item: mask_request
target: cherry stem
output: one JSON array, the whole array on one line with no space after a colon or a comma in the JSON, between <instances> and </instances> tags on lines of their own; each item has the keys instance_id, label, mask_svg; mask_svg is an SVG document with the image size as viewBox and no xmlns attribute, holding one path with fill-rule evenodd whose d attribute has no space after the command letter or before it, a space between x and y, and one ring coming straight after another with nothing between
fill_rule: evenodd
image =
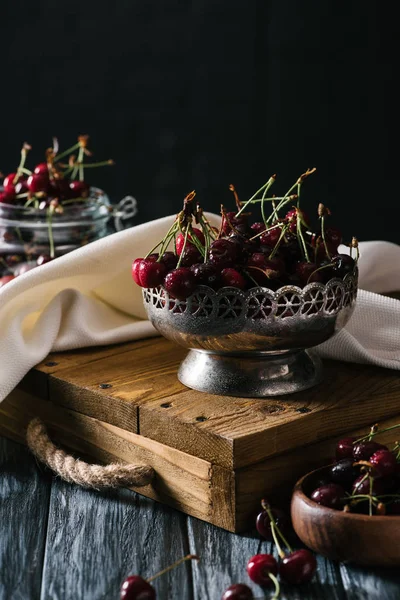
<instances>
[{"instance_id":1,"label":"cherry stem","mask_svg":"<svg viewBox=\"0 0 400 600\"><path fill-rule=\"evenodd\" d=\"M87 163L80 165L81 167L85 169L88 168L94 168L106 166L112 166L115 164L113 160L112 159L108 159L110 160L107 160L95 163ZM78 163L80 162L78 156Z\"/></svg>"},{"instance_id":2,"label":"cherry stem","mask_svg":"<svg viewBox=\"0 0 400 600\"><path fill-rule=\"evenodd\" d=\"M285 552L283 551L276 534L274 521L271 521L271 532L279 555L281 559L285 558Z\"/></svg>"},{"instance_id":3,"label":"cherry stem","mask_svg":"<svg viewBox=\"0 0 400 600\"><path fill-rule=\"evenodd\" d=\"M25 143L24 142L21 152L20 164L19 165L15 176L12 182L14 186L17 182L21 173L29 174L30 176L31 172L24 168L25 163L28 151L32 148L27 144Z\"/></svg>"},{"instance_id":4,"label":"cherry stem","mask_svg":"<svg viewBox=\"0 0 400 600\"><path fill-rule=\"evenodd\" d=\"M315 269L310 275L307 280L307 284L308 284L310 280L315 273L325 269L333 266L333 263L329 263L329 264L321 266Z\"/></svg>"},{"instance_id":5,"label":"cherry stem","mask_svg":"<svg viewBox=\"0 0 400 600\"><path fill-rule=\"evenodd\" d=\"M297 220L296 223L296 230L299 242L301 247L302 247L306 261L307 262L311 262L308 253L303 234L302 229L302 222L303 222L299 208L297 208L296 213Z\"/></svg>"},{"instance_id":6,"label":"cherry stem","mask_svg":"<svg viewBox=\"0 0 400 600\"><path fill-rule=\"evenodd\" d=\"M176 268L179 268L183 258L184 252L186 247L189 230L189 226L187 224L186 228L184 240L184 242L180 256Z\"/></svg>"},{"instance_id":7,"label":"cherry stem","mask_svg":"<svg viewBox=\"0 0 400 600\"><path fill-rule=\"evenodd\" d=\"M79 181L84 181L84 172L83 168L84 152L84 147L81 145L79 149L78 157L77 161L79 165Z\"/></svg>"},{"instance_id":8,"label":"cherry stem","mask_svg":"<svg viewBox=\"0 0 400 600\"><path fill-rule=\"evenodd\" d=\"M274 527L276 531L287 548L288 548L289 552L293 552L293 551L287 540L282 533L280 529L277 525L269 505L264 499L260 502L262 507L267 513L271 523L271 531L273 527ZM282 551L279 544L277 544L278 551ZM285 555L283 552L283 556L280 555L282 559Z\"/></svg>"},{"instance_id":9,"label":"cherry stem","mask_svg":"<svg viewBox=\"0 0 400 600\"><path fill-rule=\"evenodd\" d=\"M270 231L279 227L282 227L282 223L281 222L268 228L264 230L250 238L250 242L251 241L263 235L265 232Z\"/></svg>"},{"instance_id":10,"label":"cherry stem","mask_svg":"<svg viewBox=\"0 0 400 600\"><path fill-rule=\"evenodd\" d=\"M149 583L160 576L168 572L176 567L185 561L190 560L199 560L199 556L190 554L180 559L171 565L160 571L151 577L147 579L148 584Z\"/></svg>"},{"instance_id":11,"label":"cherry stem","mask_svg":"<svg viewBox=\"0 0 400 600\"><path fill-rule=\"evenodd\" d=\"M59 154L54 158L54 162L56 162L68 155L72 152L81 147L81 146L80 142L78 142L66 150Z\"/></svg>"},{"instance_id":12,"label":"cherry stem","mask_svg":"<svg viewBox=\"0 0 400 600\"><path fill-rule=\"evenodd\" d=\"M330 255L326 241L325 234L325 218L323 214L320 218L321 220L321 233L325 249L325 251L329 260L331 260L331 255Z\"/></svg>"},{"instance_id":13,"label":"cherry stem","mask_svg":"<svg viewBox=\"0 0 400 600\"><path fill-rule=\"evenodd\" d=\"M240 210L236 213L236 217L238 217L245 209L256 197L259 193L263 192L267 186L267 190L273 184L276 178L276 175L272 175L266 183L248 200L243 204Z\"/></svg>"},{"instance_id":14,"label":"cherry stem","mask_svg":"<svg viewBox=\"0 0 400 600\"><path fill-rule=\"evenodd\" d=\"M50 207L47 212L48 232L49 241L50 249L50 256L53 260L55 255L54 240L52 226L53 207Z\"/></svg>"},{"instance_id":15,"label":"cherry stem","mask_svg":"<svg viewBox=\"0 0 400 600\"><path fill-rule=\"evenodd\" d=\"M263 221L266 227L267 227L267 222L265 214L265 198L269 188L267 186L264 191L262 196L261 203L261 212Z\"/></svg>"},{"instance_id":16,"label":"cherry stem","mask_svg":"<svg viewBox=\"0 0 400 600\"><path fill-rule=\"evenodd\" d=\"M287 225L283 227L279 238L272 251L269 256L269 259L272 259L275 255L277 252L282 241L283 240L289 226L290 225Z\"/></svg>"},{"instance_id":17,"label":"cherry stem","mask_svg":"<svg viewBox=\"0 0 400 600\"><path fill-rule=\"evenodd\" d=\"M274 593L272 597L271 596L271 600L278 600L280 595L280 585L278 580L274 574L270 572L267 574L274 584Z\"/></svg>"},{"instance_id":18,"label":"cherry stem","mask_svg":"<svg viewBox=\"0 0 400 600\"><path fill-rule=\"evenodd\" d=\"M372 516L372 505L373 507L372 500L373 480L373 479L370 475L369 477L369 485L370 489L369 502L369 516Z\"/></svg>"},{"instance_id":19,"label":"cherry stem","mask_svg":"<svg viewBox=\"0 0 400 600\"><path fill-rule=\"evenodd\" d=\"M353 442L353 445L360 442L367 440L370 441L373 437L379 433L380 434L400 427L400 423L395 425L384 429L370 433L358 439Z\"/></svg>"}]
</instances>

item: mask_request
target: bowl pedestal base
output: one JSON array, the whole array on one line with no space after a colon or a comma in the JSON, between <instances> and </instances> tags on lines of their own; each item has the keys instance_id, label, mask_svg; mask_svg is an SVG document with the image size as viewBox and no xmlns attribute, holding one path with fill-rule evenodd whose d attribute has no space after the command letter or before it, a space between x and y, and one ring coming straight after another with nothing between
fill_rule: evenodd
<instances>
[{"instance_id":1,"label":"bowl pedestal base","mask_svg":"<svg viewBox=\"0 0 400 600\"><path fill-rule=\"evenodd\" d=\"M200 391L219 395L243 397L261 397L278 396L296 392L310 388L321 382L322 378L322 366L319 357L311 352L303 350L289 351L280 353L260 352L255 352L239 354L219 354L207 352L200 350L191 350L181 364L178 373L178 379L187 387Z\"/></svg>"}]
</instances>

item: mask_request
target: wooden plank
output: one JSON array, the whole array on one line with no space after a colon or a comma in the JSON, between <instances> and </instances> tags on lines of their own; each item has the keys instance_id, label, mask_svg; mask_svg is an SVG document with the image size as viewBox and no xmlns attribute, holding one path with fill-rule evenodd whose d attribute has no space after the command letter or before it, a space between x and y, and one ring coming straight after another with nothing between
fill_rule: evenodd
<instances>
[{"instance_id":1,"label":"wooden plank","mask_svg":"<svg viewBox=\"0 0 400 600\"><path fill-rule=\"evenodd\" d=\"M42 578L42 566L45 549L47 524L51 479L48 472L39 466L28 450L19 444L0 437L0 521L1 525L0 546L0 598L20 600L39 598Z\"/></svg>"},{"instance_id":2,"label":"wooden plank","mask_svg":"<svg viewBox=\"0 0 400 600\"><path fill-rule=\"evenodd\" d=\"M33 416L39 416L48 424L55 440L71 449L105 463L121 461L126 463L151 465L155 470L157 475L153 484L136 490L141 494L167 504L177 509L210 522L222 525L232 530L235 526L235 514L233 510L225 510L222 502L224 498L232 506L232 499L227 493L227 489L233 489L233 474L220 468L215 468L208 462L166 446L149 439L86 416L56 406L51 403L32 396L20 390L15 390L0 406L0 431L10 430L23 441L26 425Z\"/></svg>"},{"instance_id":3,"label":"wooden plank","mask_svg":"<svg viewBox=\"0 0 400 600\"><path fill-rule=\"evenodd\" d=\"M355 598L358 600L398 600L400 597L400 573L398 569L370 568L366 569L353 565L349 565L342 563L340 569L343 584L348 598ZM357 596L354 596L354 590L357 590Z\"/></svg>"},{"instance_id":4,"label":"wooden plank","mask_svg":"<svg viewBox=\"0 0 400 600\"><path fill-rule=\"evenodd\" d=\"M56 479L52 488L48 527L48 535L43 575L42 600L109 599L118 599L121 583L129 574L138 574L147 578L188 553L188 545L185 516L173 510L155 503L128 490L121 490L98 493L82 489ZM191 565L181 565L172 572L164 575L153 582L158 598L178 598L192 600Z\"/></svg>"}]
</instances>

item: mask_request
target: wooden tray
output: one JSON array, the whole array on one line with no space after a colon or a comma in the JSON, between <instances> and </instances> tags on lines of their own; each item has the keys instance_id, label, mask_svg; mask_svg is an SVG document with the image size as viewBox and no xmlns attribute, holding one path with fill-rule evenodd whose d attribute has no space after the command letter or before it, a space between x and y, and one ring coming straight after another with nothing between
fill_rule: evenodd
<instances>
[{"instance_id":1,"label":"wooden tray","mask_svg":"<svg viewBox=\"0 0 400 600\"><path fill-rule=\"evenodd\" d=\"M176 379L177 368L186 351L161 337L117 346L53 354L29 373L14 392L0 406L0 434L24 441L24 429L32 416L40 416L48 424L55 441L97 461L107 462L116 460L153 466L157 474L154 484L135 491L231 531L241 531L252 525L261 497L287 492L301 475L329 460L336 440L344 434L364 433L371 424L378 422L383 426L400 422L400 378L398 372L374 367L325 361L325 382L312 389L285 397L261 400L214 396L187 389ZM395 429L381 437L388 442L399 437Z\"/></svg>"}]
</instances>

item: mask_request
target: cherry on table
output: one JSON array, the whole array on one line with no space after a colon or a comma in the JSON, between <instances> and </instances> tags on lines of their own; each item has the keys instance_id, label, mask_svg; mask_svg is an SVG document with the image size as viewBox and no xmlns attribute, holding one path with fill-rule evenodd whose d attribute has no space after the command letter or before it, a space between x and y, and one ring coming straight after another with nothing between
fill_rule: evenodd
<instances>
[{"instance_id":1,"label":"cherry on table","mask_svg":"<svg viewBox=\"0 0 400 600\"><path fill-rule=\"evenodd\" d=\"M184 300L190 296L194 291L196 287L196 281L193 273L188 267L179 267L179 268L169 272L165 277L164 282L164 287L168 293L179 300Z\"/></svg>"},{"instance_id":2,"label":"cherry on table","mask_svg":"<svg viewBox=\"0 0 400 600\"><path fill-rule=\"evenodd\" d=\"M337 460L348 458L353 458L353 446L356 441L357 437L346 437L341 439L337 442L335 454Z\"/></svg>"},{"instance_id":3,"label":"cherry on table","mask_svg":"<svg viewBox=\"0 0 400 600\"><path fill-rule=\"evenodd\" d=\"M308 583L312 578L317 568L317 563L314 555L309 551L305 549L300 549L285 556L282 560L279 570L280 575L287 583L295 584Z\"/></svg>"},{"instance_id":4,"label":"cherry on table","mask_svg":"<svg viewBox=\"0 0 400 600\"><path fill-rule=\"evenodd\" d=\"M238 583L240 584L234 584L229 587L222 595L221 600L254 600L254 596L252 591L247 585Z\"/></svg>"},{"instance_id":5,"label":"cherry on table","mask_svg":"<svg viewBox=\"0 0 400 600\"><path fill-rule=\"evenodd\" d=\"M310 496L312 500L318 504L329 508L336 509L341 509L344 503L345 491L342 486L335 483L330 483L319 487L312 492Z\"/></svg>"},{"instance_id":6,"label":"cherry on table","mask_svg":"<svg viewBox=\"0 0 400 600\"><path fill-rule=\"evenodd\" d=\"M136 575L132 575L127 577L124 581L121 588L120 597L121 600L156 600L156 593L154 587L149 584L145 579L141 577Z\"/></svg>"},{"instance_id":7,"label":"cherry on table","mask_svg":"<svg viewBox=\"0 0 400 600\"><path fill-rule=\"evenodd\" d=\"M270 554L257 554L250 558L247 564L246 570L251 580L255 583L261 586L269 586L272 582L269 573L276 575L278 571L278 567L276 559Z\"/></svg>"},{"instance_id":8,"label":"cherry on table","mask_svg":"<svg viewBox=\"0 0 400 600\"><path fill-rule=\"evenodd\" d=\"M266 510L262 510L258 515L256 519L256 526L257 530L262 537L269 541L273 541L270 518ZM289 534L291 527L291 523L290 519L286 513L282 510L277 508L272 508L271 511L278 529L285 535Z\"/></svg>"},{"instance_id":9,"label":"cherry on table","mask_svg":"<svg viewBox=\"0 0 400 600\"><path fill-rule=\"evenodd\" d=\"M395 456L390 450L380 449L370 456L369 461L373 466L373 473L375 477L384 477L392 475L396 472L397 465L397 461Z\"/></svg>"},{"instance_id":10,"label":"cherry on table","mask_svg":"<svg viewBox=\"0 0 400 600\"><path fill-rule=\"evenodd\" d=\"M383 450L388 450L387 446L374 441L375 440L368 440L364 441L360 441L353 445L353 458L357 461L363 460L368 461L371 456L377 451L382 449Z\"/></svg>"}]
</instances>

